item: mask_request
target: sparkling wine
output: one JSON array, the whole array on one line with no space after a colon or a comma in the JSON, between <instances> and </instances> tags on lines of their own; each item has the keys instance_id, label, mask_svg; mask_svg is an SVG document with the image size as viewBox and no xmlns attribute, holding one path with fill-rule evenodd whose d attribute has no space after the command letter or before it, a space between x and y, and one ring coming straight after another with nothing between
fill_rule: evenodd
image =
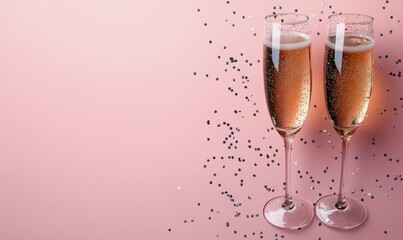
<instances>
[{"instance_id":1,"label":"sparkling wine","mask_svg":"<svg viewBox=\"0 0 403 240\"><path fill-rule=\"evenodd\" d=\"M275 127L281 136L286 137L293 137L301 128L307 116L310 102L312 84L311 75L311 40L309 35L302 33L288 31L290 32L282 32L277 43L271 39L265 39L264 46L264 80L266 99L271 119Z\"/></svg>"},{"instance_id":2,"label":"sparkling wine","mask_svg":"<svg viewBox=\"0 0 403 240\"><path fill-rule=\"evenodd\" d=\"M335 36L329 36L326 43L325 68L325 93L327 109L332 123L336 131L343 137L349 137L355 132L362 123L366 115L371 94L372 87L373 53L374 41L372 38L360 35L347 35L341 40L336 40Z\"/></svg>"}]
</instances>

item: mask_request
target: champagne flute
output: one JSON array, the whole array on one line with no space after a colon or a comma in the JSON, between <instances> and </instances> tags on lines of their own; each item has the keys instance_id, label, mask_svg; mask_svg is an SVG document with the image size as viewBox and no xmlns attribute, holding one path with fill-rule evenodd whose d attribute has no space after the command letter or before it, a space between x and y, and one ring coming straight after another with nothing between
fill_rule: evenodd
<instances>
[{"instance_id":1,"label":"champagne flute","mask_svg":"<svg viewBox=\"0 0 403 240\"><path fill-rule=\"evenodd\" d=\"M329 17L327 27L327 34L325 56L325 91L326 105L329 116L335 130L342 137L342 149L341 176L339 190L338 194L325 196L317 201L315 208L315 212L320 221L329 226L344 229L348 229L356 227L363 223L367 216L367 208L358 200L345 194L345 188L347 161L347 155L350 138L360 126L365 118L368 107L372 89L374 36L373 27L373 18L362 14L334 14Z\"/></svg>"},{"instance_id":2,"label":"champagne flute","mask_svg":"<svg viewBox=\"0 0 403 240\"><path fill-rule=\"evenodd\" d=\"M293 139L302 126L307 116L311 97L312 80L311 67L311 39L309 27L309 18L305 15L294 13L284 13L271 15L265 17L264 57L264 85L267 105L271 119L278 133L283 137L285 145L285 195L276 197L268 201L265 205L263 210L264 216L268 222L277 227L289 229L295 229L303 227L309 224L313 218L314 214L312 204L305 199L291 195L290 171L291 165L291 150Z\"/></svg>"}]
</instances>

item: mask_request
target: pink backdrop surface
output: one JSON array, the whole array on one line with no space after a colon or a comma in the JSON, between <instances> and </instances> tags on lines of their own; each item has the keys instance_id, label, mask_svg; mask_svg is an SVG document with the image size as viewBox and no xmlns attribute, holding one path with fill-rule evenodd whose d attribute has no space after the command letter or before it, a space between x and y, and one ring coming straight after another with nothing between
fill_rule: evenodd
<instances>
[{"instance_id":1,"label":"pink backdrop surface","mask_svg":"<svg viewBox=\"0 0 403 240\"><path fill-rule=\"evenodd\" d=\"M403 193L402 137L403 83L399 73L402 69L402 5L398 0L342 1L240 1L169 1L79 0L61 1L39 0L1 1L0 6L0 239L8 240L79 239L176 239L320 239L325 240L348 239L400 239L403 234L400 218ZM348 167L347 192L364 201L369 211L369 218L363 226L350 231L335 230L319 224L317 219L306 229L294 231L281 230L269 225L262 216L262 208L267 200L282 193L284 173L282 140L272 127L265 105L262 75L262 39L264 16L273 12L295 12L310 15L313 43L313 97L308 118L302 131L297 135L293 150L292 191L314 202L321 196L337 190L340 168L340 141L326 116L323 93L322 69L326 18L334 11L365 13L375 17L376 47L374 88L367 119L352 139Z\"/></svg>"}]
</instances>

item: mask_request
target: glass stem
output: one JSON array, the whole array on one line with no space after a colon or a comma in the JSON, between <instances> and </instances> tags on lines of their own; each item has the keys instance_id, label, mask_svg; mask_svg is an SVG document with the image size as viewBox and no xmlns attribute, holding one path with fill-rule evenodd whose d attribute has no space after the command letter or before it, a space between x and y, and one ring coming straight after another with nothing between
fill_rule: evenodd
<instances>
[{"instance_id":1,"label":"glass stem","mask_svg":"<svg viewBox=\"0 0 403 240\"><path fill-rule=\"evenodd\" d=\"M288 137L284 137L285 149L285 197L284 201L283 206L284 209L289 210L293 208L294 204L292 200L291 189L291 152L293 139Z\"/></svg>"},{"instance_id":2,"label":"glass stem","mask_svg":"<svg viewBox=\"0 0 403 240\"><path fill-rule=\"evenodd\" d=\"M350 137L342 137L342 158L341 173L339 190L338 197L336 205L336 208L341 210L346 209L347 205L345 198L345 181L346 177L347 161L348 152Z\"/></svg>"}]
</instances>

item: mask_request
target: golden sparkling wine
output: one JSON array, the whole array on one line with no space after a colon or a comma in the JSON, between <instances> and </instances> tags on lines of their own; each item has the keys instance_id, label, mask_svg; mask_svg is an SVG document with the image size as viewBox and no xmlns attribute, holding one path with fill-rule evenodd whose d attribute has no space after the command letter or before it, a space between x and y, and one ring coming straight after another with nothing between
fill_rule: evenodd
<instances>
[{"instance_id":1,"label":"golden sparkling wine","mask_svg":"<svg viewBox=\"0 0 403 240\"><path fill-rule=\"evenodd\" d=\"M286 137L293 137L301 128L307 116L310 102L312 82L311 77L311 40L309 35L302 33L289 31L281 33L280 41L272 42L271 39L265 39L264 46L264 80L266 99L268 108L273 124L281 136Z\"/></svg>"},{"instance_id":2,"label":"golden sparkling wine","mask_svg":"<svg viewBox=\"0 0 403 240\"><path fill-rule=\"evenodd\" d=\"M360 35L346 35L343 41L336 41L334 36L328 37L326 45L325 58L325 88L326 104L329 115L335 129L341 136L348 137L352 135L358 128L365 118L368 107L372 89L373 55L374 41L372 38Z\"/></svg>"}]
</instances>

